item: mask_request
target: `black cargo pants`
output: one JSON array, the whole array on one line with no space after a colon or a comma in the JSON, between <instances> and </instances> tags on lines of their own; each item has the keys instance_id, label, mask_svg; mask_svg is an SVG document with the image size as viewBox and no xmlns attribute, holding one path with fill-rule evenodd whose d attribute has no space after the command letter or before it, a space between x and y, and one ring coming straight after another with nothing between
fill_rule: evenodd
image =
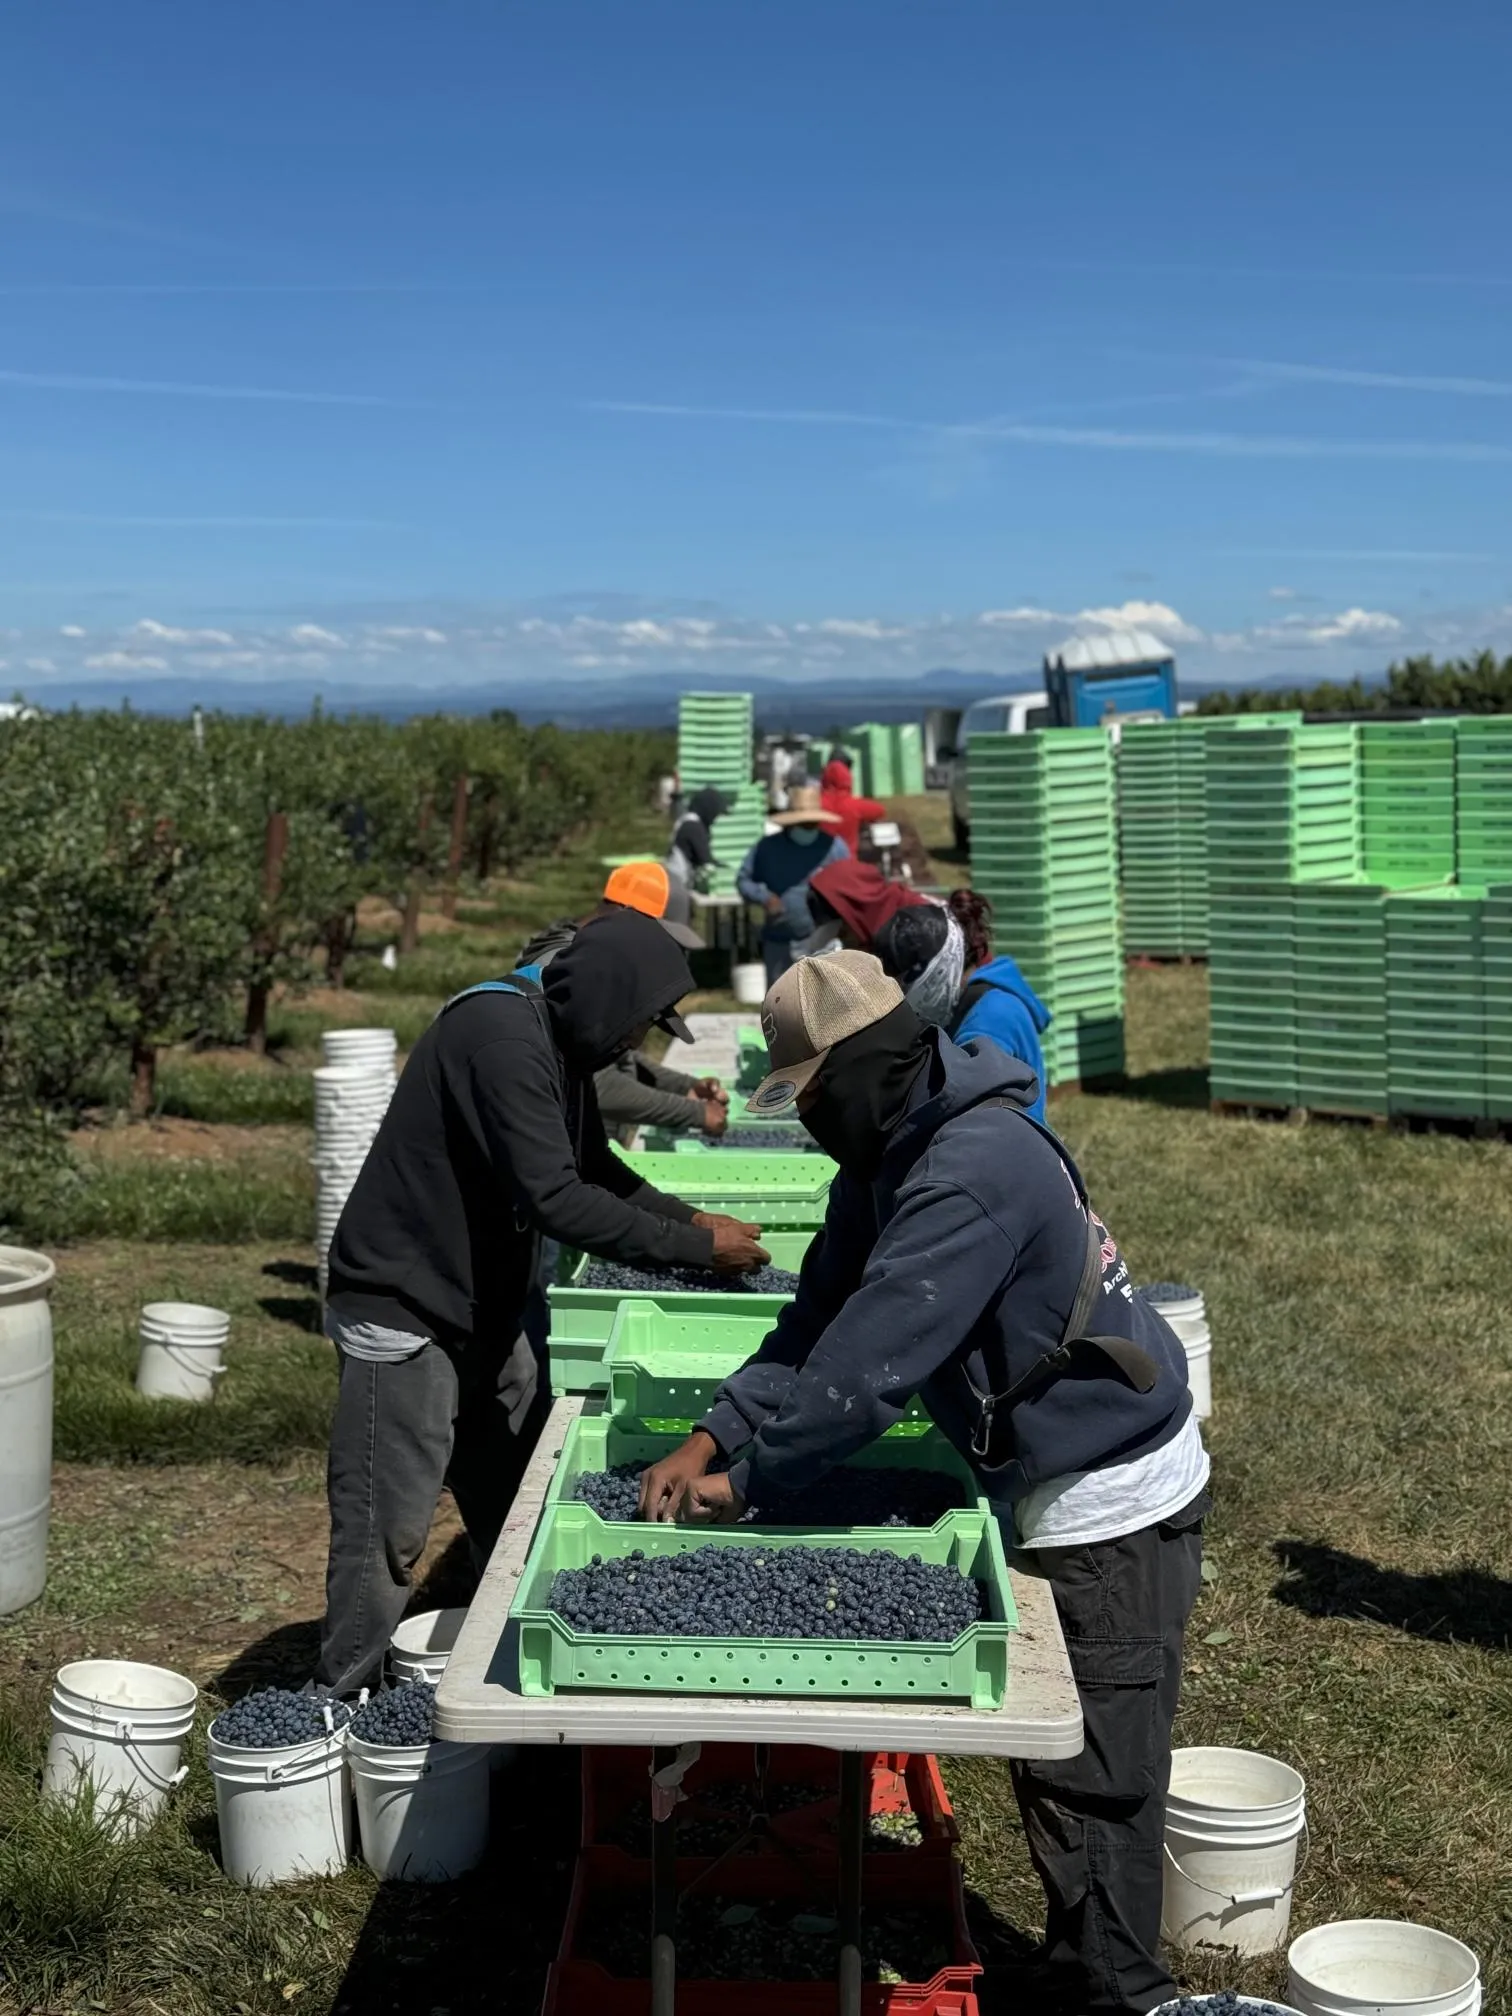
<instances>
[{"instance_id":1,"label":"black cargo pants","mask_svg":"<svg viewBox=\"0 0 1512 2016\"><path fill-rule=\"evenodd\" d=\"M1084 1713L1085 1747L1079 1756L1059 1762L1016 1761L1012 1776L1032 1858L1047 1893L1047 1924L1043 1958L1053 1981L1065 1981L1067 2011L1146 2012L1178 1994L1158 1951L1162 1896L1165 1805L1171 1766L1171 1732L1179 1694L1184 1630L1201 1586L1202 1522L1212 1502L1206 1489L1176 1516L1132 1535L1091 1546L1018 1551L1014 1568L1050 1582Z\"/></svg>"},{"instance_id":2,"label":"black cargo pants","mask_svg":"<svg viewBox=\"0 0 1512 2016\"><path fill-rule=\"evenodd\" d=\"M456 1353L430 1341L410 1358L373 1363L343 1355L328 1460L328 1493L331 1527L326 1610L316 1681L344 1696L378 1683L389 1639L404 1613L443 1484L451 1488L480 1573L497 1539L550 1407L549 1380L528 1336L510 1342L476 1339Z\"/></svg>"}]
</instances>

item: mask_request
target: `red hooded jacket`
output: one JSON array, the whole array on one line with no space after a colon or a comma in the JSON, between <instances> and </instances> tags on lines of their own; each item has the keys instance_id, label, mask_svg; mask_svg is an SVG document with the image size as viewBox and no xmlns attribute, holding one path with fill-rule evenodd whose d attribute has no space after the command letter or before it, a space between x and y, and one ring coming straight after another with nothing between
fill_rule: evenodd
<instances>
[{"instance_id":1,"label":"red hooded jacket","mask_svg":"<svg viewBox=\"0 0 1512 2016\"><path fill-rule=\"evenodd\" d=\"M871 950L880 931L899 910L924 903L928 900L902 883L888 881L874 864L854 860L839 862L818 871L809 882L810 893L822 898L861 949Z\"/></svg>"},{"instance_id":2,"label":"red hooded jacket","mask_svg":"<svg viewBox=\"0 0 1512 2016\"><path fill-rule=\"evenodd\" d=\"M843 761L833 759L824 766L821 777L821 803L823 809L834 814L841 821L837 834L846 842L853 858L858 854L862 826L887 817L886 808L881 802L854 795L852 768Z\"/></svg>"}]
</instances>

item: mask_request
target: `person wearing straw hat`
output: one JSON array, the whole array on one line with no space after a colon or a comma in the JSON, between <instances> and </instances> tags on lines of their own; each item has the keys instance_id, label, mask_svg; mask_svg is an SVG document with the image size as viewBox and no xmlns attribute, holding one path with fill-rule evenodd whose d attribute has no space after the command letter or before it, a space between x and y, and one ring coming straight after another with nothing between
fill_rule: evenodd
<instances>
[{"instance_id":1,"label":"person wearing straw hat","mask_svg":"<svg viewBox=\"0 0 1512 2016\"><path fill-rule=\"evenodd\" d=\"M819 788L805 783L792 791L788 808L771 818L779 830L762 837L747 855L737 875L737 887L746 901L763 909L762 948L768 986L791 966L797 953L815 927L807 900L809 880L824 867L850 858L850 850L836 830L841 823L837 815L824 809Z\"/></svg>"},{"instance_id":2,"label":"person wearing straw hat","mask_svg":"<svg viewBox=\"0 0 1512 2016\"><path fill-rule=\"evenodd\" d=\"M641 1127L652 1126L678 1133L702 1132L714 1138L727 1131L729 1094L716 1077L695 1077L658 1062L639 1048L627 1053L595 1075L595 1090L605 1127L624 1143ZM663 864L648 860L621 864L610 873L599 904L586 920L560 919L547 926L522 949L517 968L538 973L574 936L583 923L629 909L659 920L675 943L686 950L703 949L705 941L693 928L666 915L671 881Z\"/></svg>"},{"instance_id":3,"label":"person wearing straw hat","mask_svg":"<svg viewBox=\"0 0 1512 2016\"><path fill-rule=\"evenodd\" d=\"M328 1467L331 1531L326 1613L315 1683L344 1696L374 1682L407 1599L443 1482L450 1484L479 1567L497 1538L550 1402L545 1364L524 1323L538 1279L540 1237L635 1267L707 1267L737 1275L766 1261L757 1226L703 1211L646 1183L609 1148L592 1086L594 1073L646 1039L652 1025L687 1039L676 1005L693 983L684 953L657 922L629 908L587 923L536 980L522 972L466 990L443 1009L415 1046L335 1230L325 1328L341 1357Z\"/></svg>"},{"instance_id":4,"label":"person wearing straw hat","mask_svg":"<svg viewBox=\"0 0 1512 2016\"><path fill-rule=\"evenodd\" d=\"M1027 1114L1037 1086L1028 1067L985 1039L960 1046L920 1019L873 955L847 950L801 961L770 989L761 1015L773 1069L749 1103L767 1116L795 1108L808 1132L838 1163L823 1229L805 1257L796 1294L754 1356L716 1391L710 1412L681 1448L642 1477L643 1518L731 1521L749 1510L780 1519L782 1502L898 1424L916 1397L970 1465L1019 1569L1050 1584L1083 1708L1085 1748L1072 1760L1015 1762L1012 1772L1029 1848L1048 1900L1044 1949L1022 1987L1025 2005L1048 2012L1147 2012L1178 1993L1159 1952L1165 1813L1184 1630L1199 1590L1209 1465L1193 1410L1183 1347L1159 1313L1134 1291L1129 1269L1064 1146Z\"/></svg>"}]
</instances>

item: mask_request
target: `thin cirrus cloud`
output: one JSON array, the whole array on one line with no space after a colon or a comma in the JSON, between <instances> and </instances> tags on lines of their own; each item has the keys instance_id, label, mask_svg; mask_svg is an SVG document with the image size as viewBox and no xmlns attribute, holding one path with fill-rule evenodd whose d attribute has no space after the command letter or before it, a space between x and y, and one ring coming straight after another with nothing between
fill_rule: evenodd
<instances>
[{"instance_id":1,"label":"thin cirrus cloud","mask_svg":"<svg viewBox=\"0 0 1512 2016\"><path fill-rule=\"evenodd\" d=\"M1126 430L1005 421L947 423L820 409L776 409L601 400L584 403L588 411L723 422L836 427L857 426L951 438L1078 449L1252 459L1312 459L1433 461L1488 463L1512 462L1512 446L1484 442L1382 441L1287 435L1257 435L1210 431Z\"/></svg>"},{"instance_id":2,"label":"thin cirrus cloud","mask_svg":"<svg viewBox=\"0 0 1512 2016\"><path fill-rule=\"evenodd\" d=\"M234 515L151 515L74 512L0 507L0 518L22 522L45 524L184 529L343 529L401 530L406 528L398 521L361 517L321 517Z\"/></svg>"},{"instance_id":3,"label":"thin cirrus cloud","mask_svg":"<svg viewBox=\"0 0 1512 2016\"><path fill-rule=\"evenodd\" d=\"M428 406L430 402L401 399L377 394L216 385L185 381L159 381L65 373L39 372L0 368L0 384L30 389L93 393L148 395L210 400L358 407L409 408Z\"/></svg>"},{"instance_id":4,"label":"thin cirrus cloud","mask_svg":"<svg viewBox=\"0 0 1512 2016\"><path fill-rule=\"evenodd\" d=\"M1435 395L1501 399L1512 398L1512 382L1466 376L1379 371L1352 367L1246 358L1216 358L1210 361L1248 372L1273 381L1292 383L1310 383L1367 389L1392 390Z\"/></svg>"}]
</instances>

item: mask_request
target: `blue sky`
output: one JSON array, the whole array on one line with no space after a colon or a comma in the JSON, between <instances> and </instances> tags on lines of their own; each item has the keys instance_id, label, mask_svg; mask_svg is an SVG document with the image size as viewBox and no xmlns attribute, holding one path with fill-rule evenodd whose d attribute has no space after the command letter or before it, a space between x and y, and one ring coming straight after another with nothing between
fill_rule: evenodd
<instances>
[{"instance_id":1,"label":"blue sky","mask_svg":"<svg viewBox=\"0 0 1512 2016\"><path fill-rule=\"evenodd\" d=\"M943 664L1023 674L1066 632L1134 617L1168 637L1191 676L1233 682L1368 672L1409 650L1512 649L1512 171L1504 141L1512 17L1493 5L1016 7L1003 0L507 0L226 7L57 1L8 20L0 197L0 683L37 694L68 677L314 677L326 684L509 682L673 669L899 676Z\"/></svg>"}]
</instances>

